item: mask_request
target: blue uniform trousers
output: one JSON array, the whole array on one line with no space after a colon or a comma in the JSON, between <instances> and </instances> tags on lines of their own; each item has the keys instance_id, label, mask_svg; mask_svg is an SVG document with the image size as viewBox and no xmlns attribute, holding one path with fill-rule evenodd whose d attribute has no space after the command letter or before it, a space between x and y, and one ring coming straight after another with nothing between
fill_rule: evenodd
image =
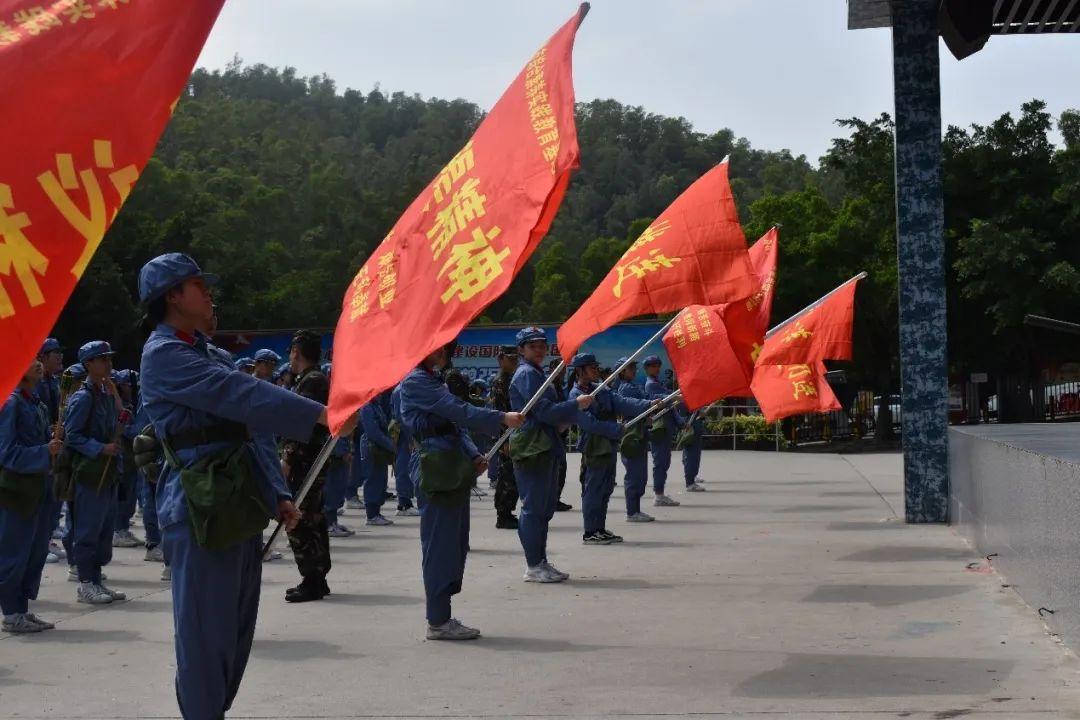
<instances>
[{"instance_id":1,"label":"blue uniform trousers","mask_svg":"<svg viewBox=\"0 0 1080 720\"><path fill-rule=\"evenodd\" d=\"M131 521L137 505L137 472L133 467L130 471L126 467L128 463L125 459L125 470L117 475L118 487L117 512L115 518L114 529L118 531L129 530L131 525Z\"/></svg>"},{"instance_id":2,"label":"blue uniform trousers","mask_svg":"<svg viewBox=\"0 0 1080 720\"><path fill-rule=\"evenodd\" d=\"M394 465L395 489L397 496L397 508L402 509L412 507L415 494L414 484L410 470L412 459L412 453L407 443L399 443Z\"/></svg>"},{"instance_id":3,"label":"blue uniform trousers","mask_svg":"<svg viewBox=\"0 0 1080 720\"><path fill-rule=\"evenodd\" d=\"M547 559L546 551L549 523L554 514L559 491L558 484L558 463L555 457L549 455L537 460L532 460L526 463L514 463L514 471L521 501L518 534L529 567L534 567Z\"/></svg>"},{"instance_id":4,"label":"blue uniform trousers","mask_svg":"<svg viewBox=\"0 0 1080 720\"><path fill-rule=\"evenodd\" d=\"M332 458L330 462L335 462L335 466L326 472L324 490L324 513L328 527L338 524L338 512L345 500L350 467L338 458Z\"/></svg>"},{"instance_id":5,"label":"blue uniform trousers","mask_svg":"<svg viewBox=\"0 0 1080 720\"><path fill-rule=\"evenodd\" d=\"M112 560L112 538L115 520L117 489L115 483L106 488L99 494L93 489L81 483L75 483L74 504L74 529L72 547L74 554L73 563L77 569L80 582L101 583L101 569Z\"/></svg>"},{"instance_id":6,"label":"blue uniform trousers","mask_svg":"<svg viewBox=\"0 0 1080 720\"><path fill-rule=\"evenodd\" d=\"M652 441L651 439L649 444L653 462L653 489L655 494L659 495L664 494L667 477L671 461L671 441L666 437L659 441Z\"/></svg>"},{"instance_id":7,"label":"blue uniform trousers","mask_svg":"<svg viewBox=\"0 0 1080 720\"><path fill-rule=\"evenodd\" d=\"M367 474L367 467L366 452L362 447L362 442L360 451L354 454L351 468L346 487L346 499L354 499L358 497L361 488L365 482Z\"/></svg>"},{"instance_id":8,"label":"blue uniform trousers","mask_svg":"<svg viewBox=\"0 0 1080 720\"><path fill-rule=\"evenodd\" d=\"M381 507L385 503L388 478L389 466L374 461L370 457L366 460L367 466L367 472L363 488L363 497L367 518L371 519L381 514Z\"/></svg>"},{"instance_id":9,"label":"blue uniform trousers","mask_svg":"<svg viewBox=\"0 0 1080 720\"><path fill-rule=\"evenodd\" d=\"M625 470L624 484L625 488L625 500L627 517L641 512L641 499L645 492L648 476L648 455L644 451L633 458L620 453L621 460Z\"/></svg>"},{"instance_id":10,"label":"blue uniform trousers","mask_svg":"<svg viewBox=\"0 0 1080 720\"><path fill-rule=\"evenodd\" d=\"M429 624L433 626L444 624L451 616L451 597L461 591L467 555L469 548L470 504L467 497L461 504L448 505L441 503L426 502L421 516L420 529L422 552L422 570L426 601L426 616Z\"/></svg>"},{"instance_id":11,"label":"blue uniform trousers","mask_svg":"<svg viewBox=\"0 0 1080 720\"><path fill-rule=\"evenodd\" d=\"M36 599L48 549L54 503L50 491L30 519L13 510L0 509L0 608L5 616L28 612L28 601Z\"/></svg>"},{"instance_id":12,"label":"blue uniform trousers","mask_svg":"<svg viewBox=\"0 0 1080 720\"><path fill-rule=\"evenodd\" d=\"M685 482L688 487L696 481L700 467L702 451L702 446L698 443L694 443L684 448L682 452L682 458Z\"/></svg>"},{"instance_id":13,"label":"blue uniform trousers","mask_svg":"<svg viewBox=\"0 0 1080 720\"><path fill-rule=\"evenodd\" d=\"M140 483L143 511L143 525L145 532L146 547L151 548L161 544L161 532L158 521L157 508L157 484L148 482L144 479Z\"/></svg>"},{"instance_id":14,"label":"blue uniform trousers","mask_svg":"<svg viewBox=\"0 0 1080 720\"><path fill-rule=\"evenodd\" d=\"M585 469L582 499L582 509L585 534L591 534L597 531L606 529L606 520L609 502L611 496L614 490L616 477L616 463L612 455L610 461L597 467L590 467Z\"/></svg>"},{"instance_id":15,"label":"blue uniform trousers","mask_svg":"<svg viewBox=\"0 0 1080 720\"><path fill-rule=\"evenodd\" d=\"M187 720L218 720L229 709L239 687L247 663L256 626L262 570L261 551L262 537L256 536L225 550L209 550L199 547L188 524L184 522L163 529L164 553L172 569L171 585L177 665L176 694L183 717Z\"/></svg>"},{"instance_id":16,"label":"blue uniform trousers","mask_svg":"<svg viewBox=\"0 0 1080 720\"><path fill-rule=\"evenodd\" d=\"M417 450L410 453L409 468L409 476L413 486L418 510L422 515L428 503L426 495L421 489L419 476L420 460L420 452Z\"/></svg>"}]
</instances>

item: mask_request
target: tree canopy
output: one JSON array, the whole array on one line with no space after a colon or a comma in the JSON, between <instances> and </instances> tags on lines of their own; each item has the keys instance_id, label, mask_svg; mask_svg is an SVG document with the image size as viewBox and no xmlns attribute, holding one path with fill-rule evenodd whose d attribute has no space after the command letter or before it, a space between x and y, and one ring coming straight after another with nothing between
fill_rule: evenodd
<instances>
[{"instance_id":1,"label":"tree canopy","mask_svg":"<svg viewBox=\"0 0 1080 720\"><path fill-rule=\"evenodd\" d=\"M139 353L137 271L147 259L166 250L188 252L224 279L217 297L222 328L265 329L334 325L348 281L412 199L466 141L484 115L479 107L462 100L427 99L401 92L338 90L330 78L236 61L222 71L195 70L151 161L62 314L56 333L71 342L97 337L111 339L131 363ZM789 152L756 149L730 131L697 133L686 119L666 117L611 100L593 100L576 108L582 163L546 240L506 294L488 308L482 322L559 322L573 312L638 234L686 187L725 156L730 154L732 185L750 243L776 222L782 225L774 320L784 318L862 269L870 274L858 294L855 381L884 392L897 387L897 289L891 117L839 120L839 136L816 165ZM1080 111L1066 111L1057 121L1064 147L1054 148L1049 138L1054 122L1038 100L983 126L949 129L944 137L950 361L958 368L997 370L1025 357L1023 314L1040 313L1067 318L1080 316L1080 248L1072 240L1080 229Z\"/></svg>"}]
</instances>

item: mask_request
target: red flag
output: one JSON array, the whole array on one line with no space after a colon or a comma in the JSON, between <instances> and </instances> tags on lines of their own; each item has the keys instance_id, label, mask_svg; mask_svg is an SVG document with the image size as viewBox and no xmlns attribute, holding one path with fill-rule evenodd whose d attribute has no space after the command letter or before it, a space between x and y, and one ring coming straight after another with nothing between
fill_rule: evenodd
<instances>
[{"instance_id":1,"label":"red flag","mask_svg":"<svg viewBox=\"0 0 1080 720\"><path fill-rule=\"evenodd\" d=\"M748 383L753 375L755 360L762 347L769 324L774 293L777 262L778 228L774 226L749 249L749 256L758 284L757 290L746 299L724 305L719 309L731 344L744 370L746 381L740 388L730 392L729 396L748 397L753 395Z\"/></svg>"},{"instance_id":2,"label":"red flag","mask_svg":"<svg viewBox=\"0 0 1080 720\"><path fill-rule=\"evenodd\" d=\"M558 330L558 346L562 357L571 357L588 338L627 318L678 310L693 304L713 305L745 298L754 292L756 284L728 180L728 164L725 160L697 180L664 211L628 249L588 299Z\"/></svg>"},{"instance_id":3,"label":"red flag","mask_svg":"<svg viewBox=\"0 0 1080 720\"><path fill-rule=\"evenodd\" d=\"M571 172L579 163L571 64L574 36L589 7L587 3L535 53L465 145L415 199L353 279L346 293L334 338L335 367L332 377L329 411L331 426L335 433L349 416L380 392L398 382L421 359L453 338L508 286L547 232L566 190Z\"/></svg>"},{"instance_id":4,"label":"red flag","mask_svg":"<svg viewBox=\"0 0 1080 720\"><path fill-rule=\"evenodd\" d=\"M860 275L852 279L770 332L756 361L757 366L811 363L826 359L850 360L852 355L852 328L855 293L858 281L864 276Z\"/></svg>"},{"instance_id":5,"label":"red flag","mask_svg":"<svg viewBox=\"0 0 1080 720\"><path fill-rule=\"evenodd\" d=\"M794 415L827 412L841 407L825 378L826 368L820 360L811 364L776 365L756 366L751 387L767 422L771 422Z\"/></svg>"},{"instance_id":6,"label":"red flag","mask_svg":"<svg viewBox=\"0 0 1080 720\"><path fill-rule=\"evenodd\" d=\"M0 0L0 93L5 111L0 114L0 344L8 353L0 373L0 390L4 396L15 386L51 328L154 149L224 0L130 3L125 0L68 0L37 4L24 0Z\"/></svg>"},{"instance_id":7,"label":"red flag","mask_svg":"<svg viewBox=\"0 0 1080 720\"><path fill-rule=\"evenodd\" d=\"M690 410L695 410L745 387L750 379L731 344L721 316L716 308L696 305L684 309L664 336L663 341L676 373L683 399Z\"/></svg>"}]
</instances>

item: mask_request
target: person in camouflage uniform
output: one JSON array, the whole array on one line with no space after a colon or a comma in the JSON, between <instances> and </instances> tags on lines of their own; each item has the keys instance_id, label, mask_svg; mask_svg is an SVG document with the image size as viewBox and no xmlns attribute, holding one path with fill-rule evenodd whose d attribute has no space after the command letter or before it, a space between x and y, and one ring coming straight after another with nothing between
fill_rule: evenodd
<instances>
[{"instance_id":1,"label":"person in camouflage uniform","mask_svg":"<svg viewBox=\"0 0 1080 720\"><path fill-rule=\"evenodd\" d=\"M519 495L512 462L509 452L509 443L504 443L492 461L497 466L494 505L497 512L496 527L500 529L517 529L519 523L514 513L519 499ZM502 412L510 412L510 383L519 363L517 346L501 346L498 356L499 375L493 382L491 392L491 407Z\"/></svg>"},{"instance_id":2,"label":"person in camouflage uniform","mask_svg":"<svg viewBox=\"0 0 1080 720\"><path fill-rule=\"evenodd\" d=\"M324 509L325 468L319 475L300 506L302 516L296 527L287 534L302 580L297 586L287 590L285 598L289 602L306 602L321 599L330 593L326 578L331 568L328 530ZM292 390L302 396L326 405L329 394L329 380L320 368L321 337L312 331L301 330L294 335L290 348L290 368L295 375ZM287 441L283 449L283 461L288 488L294 495L298 493L310 468L328 437L328 430L318 425L307 442Z\"/></svg>"}]
</instances>

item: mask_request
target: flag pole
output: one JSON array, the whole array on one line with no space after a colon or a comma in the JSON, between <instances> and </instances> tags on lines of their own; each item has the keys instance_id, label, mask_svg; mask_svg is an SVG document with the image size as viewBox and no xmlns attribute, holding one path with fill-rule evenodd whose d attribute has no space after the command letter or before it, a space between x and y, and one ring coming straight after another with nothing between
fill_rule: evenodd
<instances>
[{"instance_id":1,"label":"flag pole","mask_svg":"<svg viewBox=\"0 0 1080 720\"><path fill-rule=\"evenodd\" d=\"M800 316L825 302L830 297L852 283L867 277L867 273L864 271L838 286L817 300L796 313L784 321L776 325L771 329L767 331L765 337L768 338Z\"/></svg>"},{"instance_id":2,"label":"flag pole","mask_svg":"<svg viewBox=\"0 0 1080 720\"><path fill-rule=\"evenodd\" d=\"M324 444L308 472L300 489L293 499L293 503L298 509L310 491L318 475L330 457L337 441L337 437L331 435ZM269 539L265 544L262 551L262 556L264 560L268 557L280 535L284 522L279 520Z\"/></svg>"},{"instance_id":3,"label":"flag pole","mask_svg":"<svg viewBox=\"0 0 1080 720\"><path fill-rule=\"evenodd\" d=\"M662 337L675 322L683 311L681 309L675 316L631 355L627 359L624 363L611 373L589 394L594 397L604 388L616 379L622 371L636 360L646 349L651 344Z\"/></svg>"},{"instance_id":4,"label":"flag pole","mask_svg":"<svg viewBox=\"0 0 1080 720\"><path fill-rule=\"evenodd\" d=\"M651 414L661 408L664 410L657 417L670 410L673 406L668 406L667 403L680 398L682 394L682 390L677 390L672 393L664 397L659 404L652 406L624 425L624 429L628 429L646 418Z\"/></svg>"},{"instance_id":5,"label":"flag pole","mask_svg":"<svg viewBox=\"0 0 1080 720\"><path fill-rule=\"evenodd\" d=\"M566 365L565 360L560 360L559 364L551 373L539 389L534 395L518 413L525 415L533 408L543 394L552 384L555 380L565 369ZM500 438L496 441L492 447L485 455L485 461L490 462L499 449L508 439L512 433L512 429L507 429Z\"/></svg>"}]
</instances>

